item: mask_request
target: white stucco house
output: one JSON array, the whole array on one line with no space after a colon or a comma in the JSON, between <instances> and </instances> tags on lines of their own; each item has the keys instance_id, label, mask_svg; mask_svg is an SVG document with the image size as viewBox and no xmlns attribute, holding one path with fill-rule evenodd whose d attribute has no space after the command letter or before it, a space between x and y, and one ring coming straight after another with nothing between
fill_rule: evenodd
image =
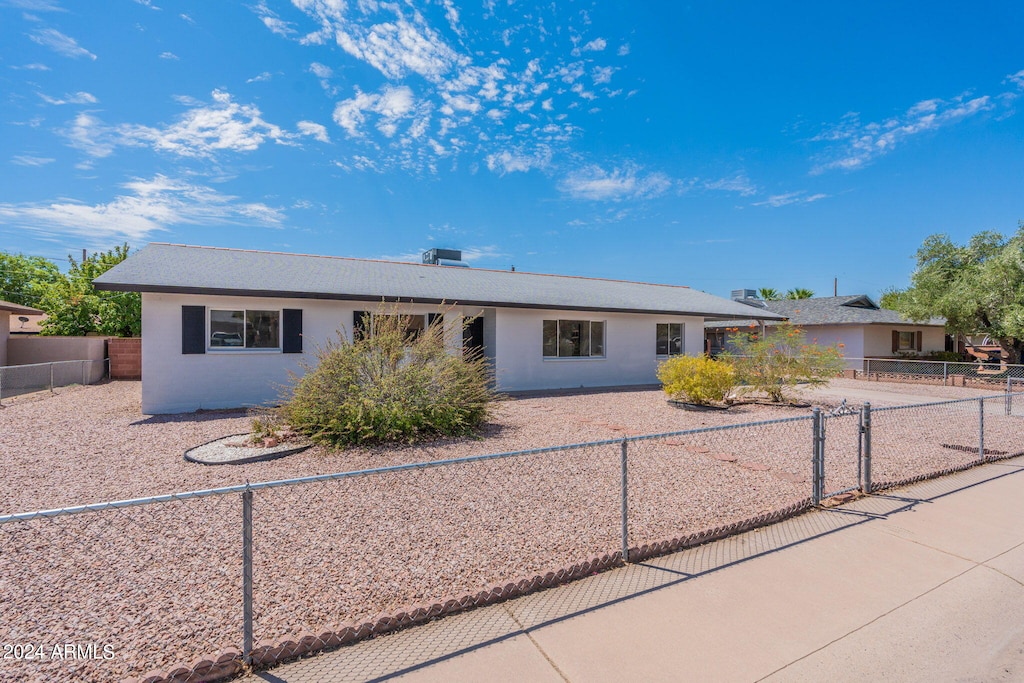
<instances>
[{"instance_id":1,"label":"white stucco house","mask_svg":"<svg viewBox=\"0 0 1024 683\"><path fill-rule=\"evenodd\" d=\"M735 290L733 300L754 310L773 312L786 317L790 322L804 331L807 339L826 346L842 344L842 354L849 359L876 358L891 358L909 355L920 355L947 350L947 340L944 320L938 318L923 322L910 321L895 311L882 308L868 296L862 294L831 297L817 297L805 299L765 301L754 297L752 290ZM706 335L709 351L712 355L728 348L731 328L739 327L741 334L754 319L749 317L731 321L709 321L706 325Z\"/></svg>"},{"instance_id":2,"label":"white stucco house","mask_svg":"<svg viewBox=\"0 0 1024 683\"><path fill-rule=\"evenodd\" d=\"M671 355L704 353L704 321L742 316L759 320L779 320L782 316L682 286L493 270L428 263L422 264L153 243L94 280L97 289L142 292L142 411L151 414L274 403L291 372L301 372L300 360L312 360L314 350L340 332L349 336L381 302L399 302L401 313L422 317L422 324L441 312L452 353L479 346L492 364L498 390L511 391L653 384L657 363ZM474 319L464 331L463 319Z\"/></svg>"}]
</instances>

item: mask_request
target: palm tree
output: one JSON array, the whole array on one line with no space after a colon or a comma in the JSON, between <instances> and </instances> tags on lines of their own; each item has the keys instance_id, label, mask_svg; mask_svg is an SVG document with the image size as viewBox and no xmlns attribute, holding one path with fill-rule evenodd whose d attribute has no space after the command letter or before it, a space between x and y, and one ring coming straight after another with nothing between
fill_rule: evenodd
<instances>
[{"instance_id":1,"label":"palm tree","mask_svg":"<svg viewBox=\"0 0 1024 683\"><path fill-rule=\"evenodd\" d=\"M804 288L795 288L787 291L786 295L786 299L796 300L812 298L815 294L812 290Z\"/></svg>"},{"instance_id":2,"label":"palm tree","mask_svg":"<svg viewBox=\"0 0 1024 683\"><path fill-rule=\"evenodd\" d=\"M759 288L757 291L759 296L762 300L769 301L781 300L782 296L776 289L770 288Z\"/></svg>"}]
</instances>

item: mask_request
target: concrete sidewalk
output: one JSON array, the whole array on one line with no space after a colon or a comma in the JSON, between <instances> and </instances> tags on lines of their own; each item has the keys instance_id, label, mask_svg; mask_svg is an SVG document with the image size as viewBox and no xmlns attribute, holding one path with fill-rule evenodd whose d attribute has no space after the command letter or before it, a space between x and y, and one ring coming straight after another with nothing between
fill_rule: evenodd
<instances>
[{"instance_id":1,"label":"concrete sidewalk","mask_svg":"<svg viewBox=\"0 0 1024 683\"><path fill-rule=\"evenodd\" d=\"M482 608L249 676L245 681L329 682L374 680L429 681L866 681L1024 681L1024 458L989 465L850 503L840 508L814 511L769 527L486 608Z\"/></svg>"}]
</instances>

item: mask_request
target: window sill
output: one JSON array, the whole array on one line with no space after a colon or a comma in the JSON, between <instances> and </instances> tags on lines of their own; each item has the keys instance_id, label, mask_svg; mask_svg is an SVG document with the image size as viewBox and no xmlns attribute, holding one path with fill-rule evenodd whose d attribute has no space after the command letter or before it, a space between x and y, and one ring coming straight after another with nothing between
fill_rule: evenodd
<instances>
[{"instance_id":1,"label":"window sill","mask_svg":"<svg viewBox=\"0 0 1024 683\"><path fill-rule=\"evenodd\" d=\"M543 362L575 362L598 361L604 361L608 358L605 356L572 357L568 356L566 357L542 357Z\"/></svg>"},{"instance_id":2,"label":"window sill","mask_svg":"<svg viewBox=\"0 0 1024 683\"><path fill-rule=\"evenodd\" d=\"M229 348L214 347L206 349L208 354L217 355L261 355L282 354L281 348L267 349L261 349Z\"/></svg>"}]
</instances>

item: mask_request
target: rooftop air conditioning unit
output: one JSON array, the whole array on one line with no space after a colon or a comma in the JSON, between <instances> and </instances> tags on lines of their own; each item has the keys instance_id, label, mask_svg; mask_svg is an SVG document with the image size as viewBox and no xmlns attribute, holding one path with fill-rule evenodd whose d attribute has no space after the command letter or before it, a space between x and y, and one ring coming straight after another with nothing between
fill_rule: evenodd
<instances>
[{"instance_id":1,"label":"rooftop air conditioning unit","mask_svg":"<svg viewBox=\"0 0 1024 683\"><path fill-rule=\"evenodd\" d=\"M462 254L461 250L433 248L423 253L422 260L424 264L440 265L462 267L468 267L468 264L462 261Z\"/></svg>"}]
</instances>

